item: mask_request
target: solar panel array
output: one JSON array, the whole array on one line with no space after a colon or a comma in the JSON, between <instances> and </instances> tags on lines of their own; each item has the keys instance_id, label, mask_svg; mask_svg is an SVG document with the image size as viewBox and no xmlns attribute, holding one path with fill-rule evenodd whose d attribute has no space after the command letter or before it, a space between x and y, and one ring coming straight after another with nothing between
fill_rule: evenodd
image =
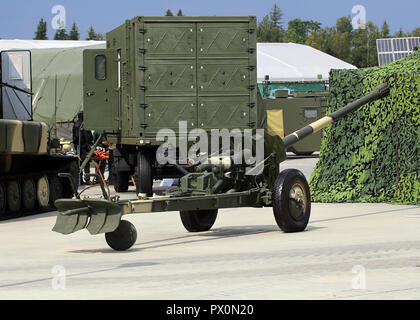
<instances>
[{"instance_id":1,"label":"solar panel array","mask_svg":"<svg viewBox=\"0 0 420 320\"><path fill-rule=\"evenodd\" d=\"M406 38L400 38L378 39L377 40L378 59L379 65L382 65L405 57L412 52L415 47L420 47L420 37L408 37Z\"/></svg>"}]
</instances>

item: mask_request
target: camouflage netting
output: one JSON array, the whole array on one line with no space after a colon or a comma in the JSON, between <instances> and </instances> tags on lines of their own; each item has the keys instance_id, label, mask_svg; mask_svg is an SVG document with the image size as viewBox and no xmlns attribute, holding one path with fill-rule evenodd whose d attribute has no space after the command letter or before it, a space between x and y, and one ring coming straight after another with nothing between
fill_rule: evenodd
<instances>
[{"instance_id":1,"label":"camouflage netting","mask_svg":"<svg viewBox=\"0 0 420 320\"><path fill-rule=\"evenodd\" d=\"M420 162L420 141L419 137L420 111L419 93L420 89L420 50L405 58L383 66L356 70L332 70L330 77L329 113L335 111L369 92L378 84L388 81L391 87L390 96L365 106L324 130L320 158L311 178L310 185L313 201L318 202L383 202L403 204L420 204L419 192L420 188L419 174Z\"/></svg>"}]
</instances>

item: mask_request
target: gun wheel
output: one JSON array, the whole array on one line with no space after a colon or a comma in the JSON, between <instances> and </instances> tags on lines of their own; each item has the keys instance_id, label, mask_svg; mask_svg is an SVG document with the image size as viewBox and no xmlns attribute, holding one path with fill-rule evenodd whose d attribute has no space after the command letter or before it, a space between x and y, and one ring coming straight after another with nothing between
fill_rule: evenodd
<instances>
[{"instance_id":1,"label":"gun wheel","mask_svg":"<svg viewBox=\"0 0 420 320\"><path fill-rule=\"evenodd\" d=\"M311 200L309 188L306 178L299 170L291 169L281 172L276 181L273 193L273 210L276 221L281 230L288 233L295 232L300 232L305 230L309 222L311 207Z\"/></svg>"},{"instance_id":2,"label":"gun wheel","mask_svg":"<svg viewBox=\"0 0 420 320\"><path fill-rule=\"evenodd\" d=\"M180 211L180 215L182 223L188 232L204 232L210 230L213 226L217 218L218 210L194 210L192 211Z\"/></svg>"},{"instance_id":3,"label":"gun wheel","mask_svg":"<svg viewBox=\"0 0 420 320\"><path fill-rule=\"evenodd\" d=\"M121 220L120 224L116 230L112 232L105 234L105 238L108 245L113 249L117 251L123 251L127 250L132 247L135 243L137 239L137 233L136 229L133 224L125 220Z\"/></svg>"}]
</instances>

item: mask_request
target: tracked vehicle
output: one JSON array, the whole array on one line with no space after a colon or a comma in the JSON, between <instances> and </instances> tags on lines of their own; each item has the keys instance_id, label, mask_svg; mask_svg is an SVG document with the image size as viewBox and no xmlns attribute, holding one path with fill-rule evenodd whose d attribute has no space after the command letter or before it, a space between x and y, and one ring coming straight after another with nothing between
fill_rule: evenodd
<instances>
[{"instance_id":1,"label":"tracked vehicle","mask_svg":"<svg viewBox=\"0 0 420 320\"><path fill-rule=\"evenodd\" d=\"M61 198L72 198L73 192L69 180L57 177L59 173L68 173L75 178L74 183L77 184L79 165L77 157L66 155L59 140L55 138L51 130L45 123L32 121L31 65L29 51L1 51L0 86L1 91L0 102L0 220L47 211L55 210L54 201Z\"/></svg>"}]
</instances>

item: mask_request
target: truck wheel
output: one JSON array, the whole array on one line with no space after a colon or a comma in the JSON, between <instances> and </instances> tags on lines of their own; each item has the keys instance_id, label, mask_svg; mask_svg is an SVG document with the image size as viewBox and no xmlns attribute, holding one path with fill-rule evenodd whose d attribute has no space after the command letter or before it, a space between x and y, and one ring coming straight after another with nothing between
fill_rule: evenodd
<instances>
[{"instance_id":1,"label":"truck wheel","mask_svg":"<svg viewBox=\"0 0 420 320\"><path fill-rule=\"evenodd\" d=\"M0 184L0 216L3 216L5 214L6 210L6 190L3 184Z\"/></svg>"},{"instance_id":2,"label":"truck wheel","mask_svg":"<svg viewBox=\"0 0 420 320\"><path fill-rule=\"evenodd\" d=\"M116 192L127 192L129 187L129 172L123 171L118 171L116 172L115 173L115 177L114 188Z\"/></svg>"},{"instance_id":3,"label":"truck wheel","mask_svg":"<svg viewBox=\"0 0 420 320\"><path fill-rule=\"evenodd\" d=\"M116 230L112 232L105 234L105 238L108 245L113 249L117 251L123 251L127 250L132 247L135 243L137 239L137 233L136 229L133 224L125 220L121 220L120 224Z\"/></svg>"},{"instance_id":4,"label":"truck wheel","mask_svg":"<svg viewBox=\"0 0 420 320\"><path fill-rule=\"evenodd\" d=\"M180 211L180 215L182 223L188 232L204 232L210 230L213 226L216 220L218 214L218 210L195 210L191 211Z\"/></svg>"},{"instance_id":5,"label":"truck wheel","mask_svg":"<svg viewBox=\"0 0 420 320\"><path fill-rule=\"evenodd\" d=\"M28 210L30 210L34 208L36 204L37 195L36 194L36 187L34 181L31 179L26 179L22 184L22 199L23 207Z\"/></svg>"},{"instance_id":6,"label":"truck wheel","mask_svg":"<svg viewBox=\"0 0 420 320\"><path fill-rule=\"evenodd\" d=\"M21 207L21 189L20 185L17 181L13 181L8 184L6 192L7 194L7 201L9 210L13 213L16 213L20 211Z\"/></svg>"},{"instance_id":7,"label":"truck wheel","mask_svg":"<svg viewBox=\"0 0 420 320\"><path fill-rule=\"evenodd\" d=\"M311 201L309 187L306 178L299 170L293 169L289 169L280 173L275 183L273 194L273 210L276 221L281 230L288 233L304 231L306 228L309 221L311 208Z\"/></svg>"},{"instance_id":8,"label":"truck wheel","mask_svg":"<svg viewBox=\"0 0 420 320\"><path fill-rule=\"evenodd\" d=\"M151 152L145 151L139 151L137 156L136 179L136 191L137 195L141 193L145 194L149 197L153 196L153 187L152 164L152 159Z\"/></svg>"}]
</instances>

